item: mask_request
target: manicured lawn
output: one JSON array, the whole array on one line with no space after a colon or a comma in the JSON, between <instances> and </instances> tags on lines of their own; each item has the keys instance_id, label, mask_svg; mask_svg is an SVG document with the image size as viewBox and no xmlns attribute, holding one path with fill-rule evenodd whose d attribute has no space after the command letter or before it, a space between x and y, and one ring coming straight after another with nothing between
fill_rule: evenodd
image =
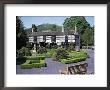
<instances>
[{"instance_id":1,"label":"manicured lawn","mask_svg":"<svg viewBox=\"0 0 110 90\"><path fill-rule=\"evenodd\" d=\"M88 59L89 57L89 55L86 55L88 54L83 51L81 49L79 52L75 51L73 51L69 52L69 57L65 59L60 59L60 62L64 64L77 63L75 62L85 61L87 57Z\"/></svg>"}]
</instances>

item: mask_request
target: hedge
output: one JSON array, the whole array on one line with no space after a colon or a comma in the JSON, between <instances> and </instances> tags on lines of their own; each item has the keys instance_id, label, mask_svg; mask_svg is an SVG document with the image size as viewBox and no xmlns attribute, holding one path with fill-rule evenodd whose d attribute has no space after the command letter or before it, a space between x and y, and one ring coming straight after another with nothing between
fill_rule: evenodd
<instances>
[{"instance_id":1,"label":"hedge","mask_svg":"<svg viewBox=\"0 0 110 90\"><path fill-rule=\"evenodd\" d=\"M44 60L46 57L46 55L36 54L38 55L28 56L25 58L28 60Z\"/></svg>"},{"instance_id":2,"label":"hedge","mask_svg":"<svg viewBox=\"0 0 110 90\"><path fill-rule=\"evenodd\" d=\"M33 68L33 65L28 63L30 63L30 60L28 60L23 64L21 64L21 68L24 69L29 69Z\"/></svg>"},{"instance_id":3,"label":"hedge","mask_svg":"<svg viewBox=\"0 0 110 90\"><path fill-rule=\"evenodd\" d=\"M44 60L40 60L40 63L33 63L33 67L36 68L38 68L45 67L45 63Z\"/></svg>"},{"instance_id":4,"label":"hedge","mask_svg":"<svg viewBox=\"0 0 110 90\"><path fill-rule=\"evenodd\" d=\"M38 60L43 60L47 57L43 55L42 55L38 55L36 56Z\"/></svg>"},{"instance_id":5,"label":"hedge","mask_svg":"<svg viewBox=\"0 0 110 90\"><path fill-rule=\"evenodd\" d=\"M79 58L73 58L75 59L71 58L65 59L60 59L60 62L64 64L77 63L75 62L85 61L86 59L86 57L81 57Z\"/></svg>"},{"instance_id":6,"label":"hedge","mask_svg":"<svg viewBox=\"0 0 110 90\"><path fill-rule=\"evenodd\" d=\"M47 66L46 65L45 61L43 60L28 60L23 64L21 64L21 68L24 69L30 69L34 67L35 68L39 68ZM38 63L38 61L39 61L39 62Z\"/></svg>"},{"instance_id":7,"label":"hedge","mask_svg":"<svg viewBox=\"0 0 110 90\"><path fill-rule=\"evenodd\" d=\"M40 60L30 60L30 64L35 63L40 63Z\"/></svg>"}]
</instances>

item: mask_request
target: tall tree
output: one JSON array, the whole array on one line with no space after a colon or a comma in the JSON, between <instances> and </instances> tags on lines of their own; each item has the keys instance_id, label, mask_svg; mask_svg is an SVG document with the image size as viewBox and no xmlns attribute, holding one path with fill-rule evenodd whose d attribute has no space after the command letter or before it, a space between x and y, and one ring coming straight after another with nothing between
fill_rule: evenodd
<instances>
[{"instance_id":1,"label":"tall tree","mask_svg":"<svg viewBox=\"0 0 110 90\"><path fill-rule=\"evenodd\" d=\"M93 29L88 29L86 30L85 30L83 35L81 35L81 39L82 45L86 46L93 45L94 45L94 33Z\"/></svg>"},{"instance_id":2,"label":"tall tree","mask_svg":"<svg viewBox=\"0 0 110 90\"><path fill-rule=\"evenodd\" d=\"M17 16L16 19L16 49L18 50L22 48L24 46L26 46L27 38L26 32L25 32L24 28L23 23L20 18L20 17Z\"/></svg>"},{"instance_id":3,"label":"tall tree","mask_svg":"<svg viewBox=\"0 0 110 90\"><path fill-rule=\"evenodd\" d=\"M91 27L90 25L86 20L84 16L73 16L69 18L66 18L63 24L64 25L64 29L69 31L70 30L75 30L75 26L76 26L81 38L80 37L80 42L81 46L84 45L94 45L94 27Z\"/></svg>"},{"instance_id":4,"label":"tall tree","mask_svg":"<svg viewBox=\"0 0 110 90\"><path fill-rule=\"evenodd\" d=\"M90 25L86 20L84 16L73 16L69 18L66 18L63 24L64 25L64 29L67 30L75 30L75 26L76 26L80 33L83 34L85 29L90 28Z\"/></svg>"}]
</instances>

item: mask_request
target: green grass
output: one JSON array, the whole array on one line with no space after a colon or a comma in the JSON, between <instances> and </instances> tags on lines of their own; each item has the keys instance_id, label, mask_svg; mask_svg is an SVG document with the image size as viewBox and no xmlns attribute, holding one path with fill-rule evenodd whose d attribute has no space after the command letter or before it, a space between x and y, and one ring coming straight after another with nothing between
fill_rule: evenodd
<instances>
[{"instance_id":1,"label":"green grass","mask_svg":"<svg viewBox=\"0 0 110 90\"><path fill-rule=\"evenodd\" d=\"M46 57L49 58L51 58L54 53L55 53L57 49L47 49Z\"/></svg>"},{"instance_id":2,"label":"green grass","mask_svg":"<svg viewBox=\"0 0 110 90\"><path fill-rule=\"evenodd\" d=\"M75 51L68 52L69 54L69 58L65 59L60 59L60 62L64 64L77 63L78 62L85 61L87 57L88 59L89 57L89 55L86 55L88 54L83 51L81 49L79 52Z\"/></svg>"},{"instance_id":3,"label":"green grass","mask_svg":"<svg viewBox=\"0 0 110 90\"><path fill-rule=\"evenodd\" d=\"M88 54L83 51L81 49L79 52L75 51L69 52L69 57L77 58L82 57L87 57L88 59L89 55L86 55Z\"/></svg>"}]
</instances>

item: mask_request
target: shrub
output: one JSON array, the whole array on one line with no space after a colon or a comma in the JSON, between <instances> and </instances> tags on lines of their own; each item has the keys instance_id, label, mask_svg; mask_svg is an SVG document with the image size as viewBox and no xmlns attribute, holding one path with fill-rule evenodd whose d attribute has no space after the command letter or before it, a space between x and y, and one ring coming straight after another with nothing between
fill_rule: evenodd
<instances>
[{"instance_id":1,"label":"shrub","mask_svg":"<svg viewBox=\"0 0 110 90\"><path fill-rule=\"evenodd\" d=\"M34 67L35 68L39 68L47 66L46 65L45 61L43 60L28 60L23 64L21 64L21 68L24 69L30 69Z\"/></svg>"},{"instance_id":2,"label":"shrub","mask_svg":"<svg viewBox=\"0 0 110 90\"><path fill-rule=\"evenodd\" d=\"M33 67L33 65L31 64L22 64L21 67L23 69L32 69Z\"/></svg>"},{"instance_id":3,"label":"shrub","mask_svg":"<svg viewBox=\"0 0 110 90\"><path fill-rule=\"evenodd\" d=\"M36 56L38 60L44 60L46 57L46 55L38 55Z\"/></svg>"},{"instance_id":4,"label":"shrub","mask_svg":"<svg viewBox=\"0 0 110 90\"><path fill-rule=\"evenodd\" d=\"M21 68L24 69L29 69L33 68L33 65L28 63L30 63L30 60L28 60L23 64L21 64Z\"/></svg>"},{"instance_id":5,"label":"shrub","mask_svg":"<svg viewBox=\"0 0 110 90\"><path fill-rule=\"evenodd\" d=\"M72 43L69 43L68 49L70 52L74 50L75 50L75 43L71 42Z\"/></svg>"},{"instance_id":6,"label":"shrub","mask_svg":"<svg viewBox=\"0 0 110 90\"><path fill-rule=\"evenodd\" d=\"M33 47L31 43L27 43L26 48L28 48L30 51L32 48Z\"/></svg>"},{"instance_id":7,"label":"shrub","mask_svg":"<svg viewBox=\"0 0 110 90\"><path fill-rule=\"evenodd\" d=\"M18 51L18 55L16 56L20 57L27 56L31 56L32 55L29 49L25 47L23 47L19 50Z\"/></svg>"},{"instance_id":8,"label":"shrub","mask_svg":"<svg viewBox=\"0 0 110 90\"><path fill-rule=\"evenodd\" d=\"M79 58L73 58L75 59L71 58L65 59L61 59L61 63L66 64L74 63L86 60L86 57L81 57Z\"/></svg>"},{"instance_id":9,"label":"shrub","mask_svg":"<svg viewBox=\"0 0 110 90\"><path fill-rule=\"evenodd\" d=\"M33 67L38 68L45 67L45 61L44 60L40 60L40 63L33 63Z\"/></svg>"},{"instance_id":10,"label":"shrub","mask_svg":"<svg viewBox=\"0 0 110 90\"><path fill-rule=\"evenodd\" d=\"M46 58L46 54L44 55L40 54L36 54L38 55L26 56L27 60L44 60Z\"/></svg>"},{"instance_id":11,"label":"shrub","mask_svg":"<svg viewBox=\"0 0 110 90\"><path fill-rule=\"evenodd\" d=\"M37 51L38 55L39 54L47 53L47 51L45 47L40 47Z\"/></svg>"},{"instance_id":12,"label":"shrub","mask_svg":"<svg viewBox=\"0 0 110 90\"><path fill-rule=\"evenodd\" d=\"M35 63L40 63L40 60L30 60L30 64Z\"/></svg>"},{"instance_id":13,"label":"shrub","mask_svg":"<svg viewBox=\"0 0 110 90\"><path fill-rule=\"evenodd\" d=\"M52 56L53 61L60 61L59 60L57 57L55 52ZM58 60L57 60L57 59L58 59Z\"/></svg>"},{"instance_id":14,"label":"shrub","mask_svg":"<svg viewBox=\"0 0 110 90\"><path fill-rule=\"evenodd\" d=\"M64 49L62 48L60 48L55 52L53 57L57 58L55 59L59 61L60 59L64 59L69 57L69 53Z\"/></svg>"}]
</instances>

